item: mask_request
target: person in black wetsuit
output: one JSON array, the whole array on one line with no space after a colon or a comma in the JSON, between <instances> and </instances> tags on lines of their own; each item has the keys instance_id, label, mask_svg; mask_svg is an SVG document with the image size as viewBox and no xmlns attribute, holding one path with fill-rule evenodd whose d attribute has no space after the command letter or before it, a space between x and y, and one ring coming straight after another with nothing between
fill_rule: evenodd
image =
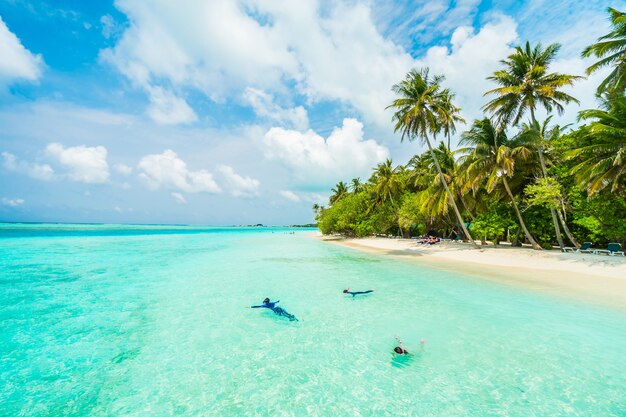
<instances>
[{"instance_id":1,"label":"person in black wetsuit","mask_svg":"<svg viewBox=\"0 0 626 417\"><path fill-rule=\"evenodd\" d=\"M269 298L265 298L263 301L263 304L255 306L251 306L251 308L267 308L273 311L277 315L282 316L287 318L291 321L298 321L298 319L293 315L289 313L282 308L275 305L280 301L271 302Z\"/></svg>"},{"instance_id":2,"label":"person in black wetsuit","mask_svg":"<svg viewBox=\"0 0 626 417\"><path fill-rule=\"evenodd\" d=\"M343 293L346 294L352 295L352 297L355 297L356 295L372 293L373 291L374 290L360 291L350 291L349 287L348 289L344 290Z\"/></svg>"}]
</instances>

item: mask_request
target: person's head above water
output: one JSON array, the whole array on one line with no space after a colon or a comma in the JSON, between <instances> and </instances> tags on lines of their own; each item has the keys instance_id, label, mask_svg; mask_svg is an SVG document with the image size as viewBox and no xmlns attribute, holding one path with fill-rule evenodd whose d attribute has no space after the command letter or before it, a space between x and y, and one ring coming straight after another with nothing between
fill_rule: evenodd
<instances>
[{"instance_id":1,"label":"person's head above water","mask_svg":"<svg viewBox=\"0 0 626 417\"><path fill-rule=\"evenodd\" d=\"M344 295L345 294L349 292L349 289L344 289L346 290L343 290Z\"/></svg>"},{"instance_id":2,"label":"person's head above water","mask_svg":"<svg viewBox=\"0 0 626 417\"><path fill-rule=\"evenodd\" d=\"M269 298L265 298L263 301L264 304L266 304L270 303L270 299Z\"/></svg>"},{"instance_id":3,"label":"person's head above water","mask_svg":"<svg viewBox=\"0 0 626 417\"><path fill-rule=\"evenodd\" d=\"M395 353L403 355L404 354L408 354L408 351L398 346L394 348L394 351Z\"/></svg>"}]
</instances>

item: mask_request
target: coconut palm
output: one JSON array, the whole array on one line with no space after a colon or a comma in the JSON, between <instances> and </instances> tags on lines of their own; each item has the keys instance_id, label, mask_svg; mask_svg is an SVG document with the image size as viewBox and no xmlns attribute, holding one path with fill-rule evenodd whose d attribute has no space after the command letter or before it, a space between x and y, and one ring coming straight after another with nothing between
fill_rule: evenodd
<instances>
[{"instance_id":1,"label":"coconut palm","mask_svg":"<svg viewBox=\"0 0 626 417\"><path fill-rule=\"evenodd\" d=\"M530 112L531 123L536 125L535 111L539 105L549 113L556 109L559 114L563 114L564 106L572 101L578 103L577 99L562 91L562 87L569 86L582 77L578 76L549 72L549 67L560 48L560 44L551 44L544 49L539 43L532 49L528 41L523 48L518 46L513 54L501 62L505 68L496 72L487 78L496 82L500 87L487 91L485 95L497 95L482 108L494 115L503 128L509 124L517 125L526 112ZM562 251L564 247L555 210L550 208L556 237ZM539 145L537 149L543 176L547 176L543 145Z\"/></svg>"},{"instance_id":2,"label":"coconut palm","mask_svg":"<svg viewBox=\"0 0 626 417\"><path fill-rule=\"evenodd\" d=\"M566 153L566 159L575 159L582 161L574 166L571 172L575 174L580 184L586 188L589 196L592 197L605 188L610 188L611 193L623 193L626 188L626 96L622 95L609 100L605 100L603 104L604 109L590 110L581 111L578 117L582 120L592 120L585 130L589 144Z\"/></svg>"},{"instance_id":3,"label":"coconut palm","mask_svg":"<svg viewBox=\"0 0 626 417\"><path fill-rule=\"evenodd\" d=\"M347 184L342 181L338 182L335 187L331 190L333 194L329 197L329 202L331 205L335 203L340 200L348 194L349 192Z\"/></svg>"},{"instance_id":4,"label":"coconut palm","mask_svg":"<svg viewBox=\"0 0 626 417\"><path fill-rule=\"evenodd\" d=\"M428 69L424 68L418 71L414 69L409 72L404 80L391 88L399 97L392 102L387 108L393 108L395 112L392 118L395 122L394 131L402 131L401 141L406 137L410 140L421 139L427 144L437 171L448 196L458 221L466 236L475 248L478 248L467 228L446 181L430 141L429 134L435 136L441 129L440 119L446 108L447 99L450 95L449 90L442 89L440 84L445 78L441 76L430 76Z\"/></svg>"},{"instance_id":5,"label":"coconut palm","mask_svg":"<svg viewBox=\"0 0 626 417\"><path fill-rule=\"evenodd\" d=\"M402 191L403 185L401 176L398 173L398 168L392 168L392 160L388 159L383 163L379 163L374 170L373 176L373 190L375 197L378 202L384 202L389 199L393 207L395 207L395 202L393 196L397 196Z\"/></svg>"},{"instance_id":6,"label":"coconut palm","mask_svg":"<svg viewBox=\"0 0 626 417\"><path fill-rule=\"evenodd\" d=\"M494 126L490 119L486 118L474 122L470 130L461 135L461 144L470 146L462 150L466 155L461 158L466 176L468 187L474 190L478 189L486 182L485 187L488 193L492 192L501 181L510 199L522 230L534 249L542 250L528 230L511 189L507 178L514 177L516 161L524 161L530 159L534 152L531 148L522 145L520 146L508 139L504 130Z\"/></svg>"},{"instance_id":7,"label":"coconut palm","mask_svg":"<svg viewBox=\"0 0 626 417\"><path fill-rule=\"evenodd\" d=\"M556 141L560 136L565 128L557 125L551 126L550 123L552 116L548 116L543 123L536 122L524 123L521 127L520 132L517 136L519 140L536 149L540 158L540 162L544 158L541 164L543 177L547 177L546 164L544 152L549 146L550 141ZM565 233L574 246L579 247L580 245L573 236L567 225L563 212L559 209L553 208L552 210L556 212ZM564 199L561 205L565 206ZM557 181L553 177L552 181ZM559 235L556 236L558 240Z\"/></svg>"},{"instance_id":8,"label":"coconut palm","mask_svg":"<svg viewBox=\"0 0 626 417\"><path fill-rule=\"evenodd\" d=\"M582 57L589 57L593 56L600 59L599 61L587 68L587 74L591 74L603 68L610 66L614 66L613 71L602 81L597 90L597 94L600 95L605 92L613 92L618 93L623 92L626 87L626 13L620 12L612 8L608 8L612 28L611 32L599 38L596 43L585 48L582 53Z\"/></svg>"},{"instance_id":9,"label":"coconut palm","mask_svg":"<svg viewBox=\"0 0 626 417\"><path fill-rule=\"evenodd\" d=\"M430 153L424 153L419 162L419 169L414 170L409 178L414 181L414 185L418 188L418 184L422 184L426 183L428 186L425 191L427 196L424 200L425 204L431 208L431 212L446 215L450 205L447 194L441 181L441 177L436 172L435 163ZM443 176L456 200L461 202L467 214L473 219L475 218L470 210L462 191L462 186L459 181L459 169L455 156L455 152L451 151L442 141L438 147L434 149L434 153L443 173Z\"/></svg>"},{"instance_id":10,"label":"coconut palm","mask_svg":"<svg viewBox=\"0 0 626 417\"><path fill-rule=\"evenodd\" d=\"M440 127L444 135L447 139L447 147L449 151L451 148L451 135L456 132L456 122L465 123L465 121L459 114L461 109L455 106L452 101L455 95L449 93L443 96L443 101L439 121Z\"/></svg>"},{"instance_id":11,"label":"coconut palm","mask_svg":"<svg viewBox=\"0 0 626 417\"><path fill-rule=\"evenodd\" d=\"M558 113L562 114L565 105L571 102L579 103L577 99L562 91L563 87L572 85L577 80L583 77L556 73L548 73L549 67L560 48L560 44L551 44L544 49L539 43L533 49L527 41L524 48L517 46L514 53L500 63L505 67L486 79L494 81L500 86L486 92L485 95L496 95L496 97L487 103L483 109L493 114L498 122L505 126L510 124L517 125L526 113L530 112L532 122L536 121L535 112L539 105L549 113L556 109Z\"/></svg>"},{"instance_id":12,"label":"coconut palm","mask_svg":"<svg viewBox=\"0 0 626 417\"><path fill-rule=\"evenodd\" d=\"M356 194L362 191L364 187L362 182L361 182L360 178L356 177L358 178L353 178L351 181L350 187L352 190L352 192Z\"/></svg>"}]
</instances>

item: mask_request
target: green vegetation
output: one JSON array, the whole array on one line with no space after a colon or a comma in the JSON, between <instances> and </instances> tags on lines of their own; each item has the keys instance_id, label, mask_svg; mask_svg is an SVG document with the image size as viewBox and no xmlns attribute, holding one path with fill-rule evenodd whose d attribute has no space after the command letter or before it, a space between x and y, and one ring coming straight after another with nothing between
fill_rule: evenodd
<instances>
[{"instance_id":1,"label":"green vegetation","mask_svg":"<svg viewBox=\"0 0 626 417\"><path fill-rule=\"evenodd\" d=\"M562 114L566 105L578 102L574 96L562 91L583 77L551 72L550 67L560 48L559 44L531 46L528 42L514 51L488 79L498 86L484 94L492 97L483 108L488 117L468 123L469 129L461 134L460 149L450 149L450 139L459 123L464 123L451 91L443 86L444 77L430 74L428 69L411 70L403 80L391 88L398 97L387 107L393 110L394 131L401 132L401 140L419 140L427 146L427 152L416 155L405 165L393 166L391 159L378 165L366 183L357 178L335 185L328 207L314 206L319 227L323 233L339 233L351 236L365 236L375 234L410 236L432 233L465 240L527 242L537 249L568 245L579 246L578 241L592 241L599 245L614 241L626 243L626 14L609 8L612 31L584 50L582 56L600 58L587 70L589 74L603 67L614 69L598 88L599 109L583 110L579 114L580 127L567 130L551 123L552 111ZM537 119L537 110L547 113L545 120Z\"/></svg>"}]
</instances>

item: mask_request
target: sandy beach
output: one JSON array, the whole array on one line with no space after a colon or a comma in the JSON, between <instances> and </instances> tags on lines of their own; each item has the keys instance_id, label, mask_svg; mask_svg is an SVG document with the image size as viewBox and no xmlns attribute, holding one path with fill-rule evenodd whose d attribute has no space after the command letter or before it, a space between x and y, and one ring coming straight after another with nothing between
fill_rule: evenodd
<instances>
[{"instance_id":1,"label":"sandy beach","mask_svg":"<svg viewBox=\"0 0 626 417\"><path fill-rule=\"evenodd\" d=\"M347 239L335 237L327 237L319 235L319 238L331 243L354 249L416 262L451 271L459 271L482 279L486 279L506 285L512 285L535 291L547 292L554 295L566 297L626 311L626 257L572 253L562 253L558 251L535 251L529 248L516 248L504 245L492 246L483 246L480 250L472 249L469 244L450 242L443 242L436 245L421 245L410 239L394 239L377 237L357 239Z\"/></svg>"}]
</instances>

